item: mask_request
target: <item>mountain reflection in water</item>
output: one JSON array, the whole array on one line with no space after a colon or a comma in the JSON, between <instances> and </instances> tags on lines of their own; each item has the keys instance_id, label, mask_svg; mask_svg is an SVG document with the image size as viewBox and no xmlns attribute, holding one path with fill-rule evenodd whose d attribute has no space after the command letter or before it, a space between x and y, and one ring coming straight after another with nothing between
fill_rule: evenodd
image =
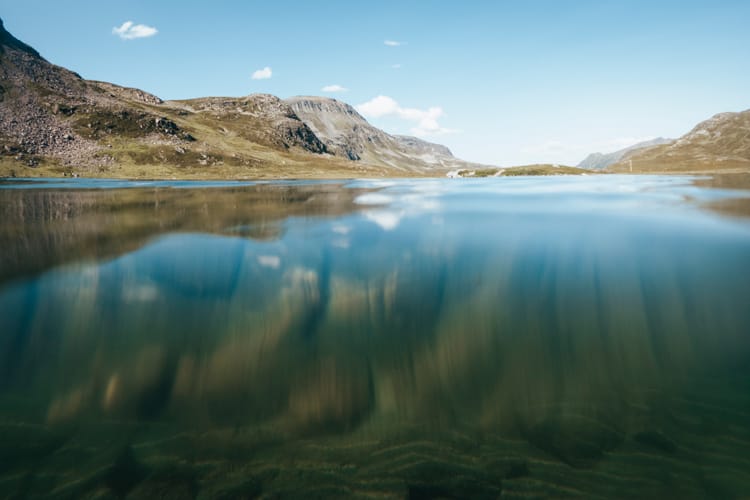
<instances>
[{"instance_id":1,"label":"mountain reflection in water","mask_svg":"<svg viewBox=\"0 0 750 500\"><path fill-rule=\"evenodd\" d=\"M701 208L748 197L742 193L696 187L683 178L605 176L593 178L261 184L175 189L160 185L122 188L0 189L0 243L0 432L7 443L0 455L0 492L95 496L102 491L148 497L161 487L180 488L187 474L193 496L320 493L325 496L489 497L521 491L543 494L737 496L750 487L746 454L750 431L750 222ZM117 481L101 477L101 466L108 464ZM46 478L28 485L29 474Z\"/></svg>"}]
</instances>

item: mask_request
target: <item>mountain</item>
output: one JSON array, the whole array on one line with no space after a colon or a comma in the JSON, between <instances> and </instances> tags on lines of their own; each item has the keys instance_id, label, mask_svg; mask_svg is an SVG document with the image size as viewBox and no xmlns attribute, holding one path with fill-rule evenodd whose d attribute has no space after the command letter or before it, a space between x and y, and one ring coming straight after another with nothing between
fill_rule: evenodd
<instances>
[{"instance_id":1,"label":"mountain","mask_svg":"<svg viewBox=\"0 0 750 500\"><path fill-rule=\"evenodd\" d=\"M0 175L32 176L73 174L115 177L200 177L204 178L325 177L412 175L441 175L457 165L473 165L454 158L447 148L415 138L390 135L372 126L349 105L332 99L310 97L285 100L264 93L240 97L208 97L168 102L144 91L86 79L71 71L48 62L34 49L11 35L0 19Z\"/></svg>"},{"instance_id":2,"label":"mountain","mask_svg":"<svg viewBox=\"0 0 750 500\"><path fill-rule=\"evenodd\" d=\"M348 159L402 170L429 171L437 168L446 169L478 167L455 158L447 147L409 136L391 135L373 126L350 105L331 98L308 96L300 96L284 100L300 119L309 126L324 143L332 154Z\"/></svg>"},{"instance_id":3,"label":"mountain","mask_svg":"<svg viewBox=\"0 0 750 500\"><path fill-rule=\"evenodd\" d=\"M613 164L618 162L627 154L637 150L657 145L666 144L673 140L659 137L651 140L641 142L614 152L604 154L599 152L590 154L576 166L579 168L594 170L599 170L604 169Z\"/></svg>"},{"instance_id":4,"label":"mountain","mask_svg":"<svg viewBox=\"0 0 750 500\"><path fill-rule=\"evenodd\" d=\"M720 113L707 120L700 123L689 132L678 139L665 144L633 152L624 156L621 161L610 166L608 170L619 172L668 172L750 170L750 109L740 112Z\"/></svg>"},{"instance_id":5,"label":"mountain","mask_svg":"<svg viewBox=\"0 0 750 500\"><path fill-rule=\"evenodd\" d=\"M0 19L0 154L13 155L30 166L34 166L37 161L33 155L56 157L66 155L74 158L75 154L88 152L95 146L89 141L80 141L73 143L74 132L71 123L64 118L78 107L94 101L96 97L93 85L89 85L77 74L49 63L41 57L37 51L17 39L7 32Z\"/></svg>"}]
</instances>

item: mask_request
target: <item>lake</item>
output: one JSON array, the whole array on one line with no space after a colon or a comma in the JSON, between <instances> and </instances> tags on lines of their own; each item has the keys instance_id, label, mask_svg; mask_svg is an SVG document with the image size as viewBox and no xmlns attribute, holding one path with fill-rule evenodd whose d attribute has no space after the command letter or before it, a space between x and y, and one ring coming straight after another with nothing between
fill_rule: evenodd
<instances>
[{"instance_id":1,"label":"lake","mask_svg":"<svg viewBox=\"0 0 750 500\"><path fill-rule=\"evenodd\" d=\"M0 181L0 498L254 498L258 497L511 498L567 497L736 498L750 492L750 192L692 177L608 176L433 180L239 182L121 181L74 179Z\"/></svg>"}]
</instances>

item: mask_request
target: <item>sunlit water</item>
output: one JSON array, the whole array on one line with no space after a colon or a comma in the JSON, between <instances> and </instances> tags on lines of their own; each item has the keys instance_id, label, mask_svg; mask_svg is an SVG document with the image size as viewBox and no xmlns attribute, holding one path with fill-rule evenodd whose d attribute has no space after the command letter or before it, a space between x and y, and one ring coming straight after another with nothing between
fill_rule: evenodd
<instances>
[{"instance_id":1,"label":"sunlit water","mask_svg":"<svg viewBox=\"0 0 750 500\"><path fill-rule=\"evenodd\" d=\"M723 202L750 197L748 192L699 188L688 177L605 177L256 183L86 181L0 182L0 497L165 498L346 497L474 498L581 497L733 498L750 493L750 219L720 211Z\"/></svg>"}]
</instances>

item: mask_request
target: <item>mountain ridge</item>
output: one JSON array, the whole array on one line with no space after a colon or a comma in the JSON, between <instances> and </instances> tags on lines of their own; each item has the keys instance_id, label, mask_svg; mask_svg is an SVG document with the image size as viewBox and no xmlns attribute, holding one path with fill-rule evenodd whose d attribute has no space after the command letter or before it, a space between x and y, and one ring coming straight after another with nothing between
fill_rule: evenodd
<instances>
[{"instance_id":1,"label":"mountain ridge","mask_svg":"<svg viewBox=\"0 0 750 500\"><path fill-rule=\"evenodd\" d=\"M455 158L448 147L410 136L392 135L371 125L354 107L344 102L331 98L315 96L295 96L284 100L302 121L306 123L326 145L332 154L356 161L361 161L386 167L399 169L401 165L422 165L416 168L423 172L435 168L443 170L448 169L476 167L476 165Z\"/></svg>"},{"instance_id":2,"label":"mountain ridge","mask_svg":"<svg viewBox=\"0 0 750 500\"><path fill-rule=\"evenodd\" d=\"M0 17L0 53L4 52L4 47L7 47L29 53L37 57L41 58L41 56L35 49L16 38L6 30L2 19Z\"/></svg>"},{"instance_id":3,"label":"mountain ridge","mask_svg":"<svg viewBox=\"0 0 750 500\"><path fill-rule=\"evenodd\" d=\"M324 128L320 117L302 110L302 117L292 108L298 104L266 93L237 97L206 97L167 101L140 89L124 87L111 83L83 79L78 74L49 62L35 49L9 34L0 18L0 175L21 175L26 176L72 174L120 177L234 177L239 178L383 176L396 175L442 175L456 164L475 165L453 158L447 148L418 139L393 136L372 126L351 105L324 97L309 98L338 116L342 129Z\"/></svg>"},{"instance_id":4,"label":"mountain ridge","mask_svg":"<svg viewBox=\"0 0 750 500\"><path fill-rule=\"evenodd\" d=\"M241 97L207 97L167 101L140 89L86 79L74 72L46 61L38 51L9 33L0 18L0 176L82 175L116 177L183 178L237 178L241 179L305 177L330 178L370 176L441 176L461 170L482 171L490 167L457 159L447 147L415 137L392 135L373 126L351 105L328 97L300 96L284 99L268 94L253 94ZM725 170L750 170L750 110L738 112L720 113L700 123L681 138L657 145L638 144L610 154L592 154L580 164L611 172L695 172Z\"/></svg>"},{"instance_id":5,"label":"mountain ridge","mask_svg":"<svg viewBox=\"0 0 750 500\"><path fill-rule=\"evenodd\" d=\"M738 112L724 112L716 114L710 118L699 123L681 137L668 143L634 151L626 155L618 162L610 166L608 170L617 172L697 172L725 170L730 171L735 170L750 171L750 109Z\"/></svg>"},{"instance_id":6,"label":"mountain ridge","mask_svg":"<svg viewBox=\"0 0 750 500\"><path fill-rule=\"evenodd\" d=\"M619 161L625 156L637 150L649 147L668 143L673 140L660 137L656 138L640 142L613 152L607 153L596 152L590 154L579 163L576 167L593 170L602 170Z\"/></svg>"}]
</instances>

